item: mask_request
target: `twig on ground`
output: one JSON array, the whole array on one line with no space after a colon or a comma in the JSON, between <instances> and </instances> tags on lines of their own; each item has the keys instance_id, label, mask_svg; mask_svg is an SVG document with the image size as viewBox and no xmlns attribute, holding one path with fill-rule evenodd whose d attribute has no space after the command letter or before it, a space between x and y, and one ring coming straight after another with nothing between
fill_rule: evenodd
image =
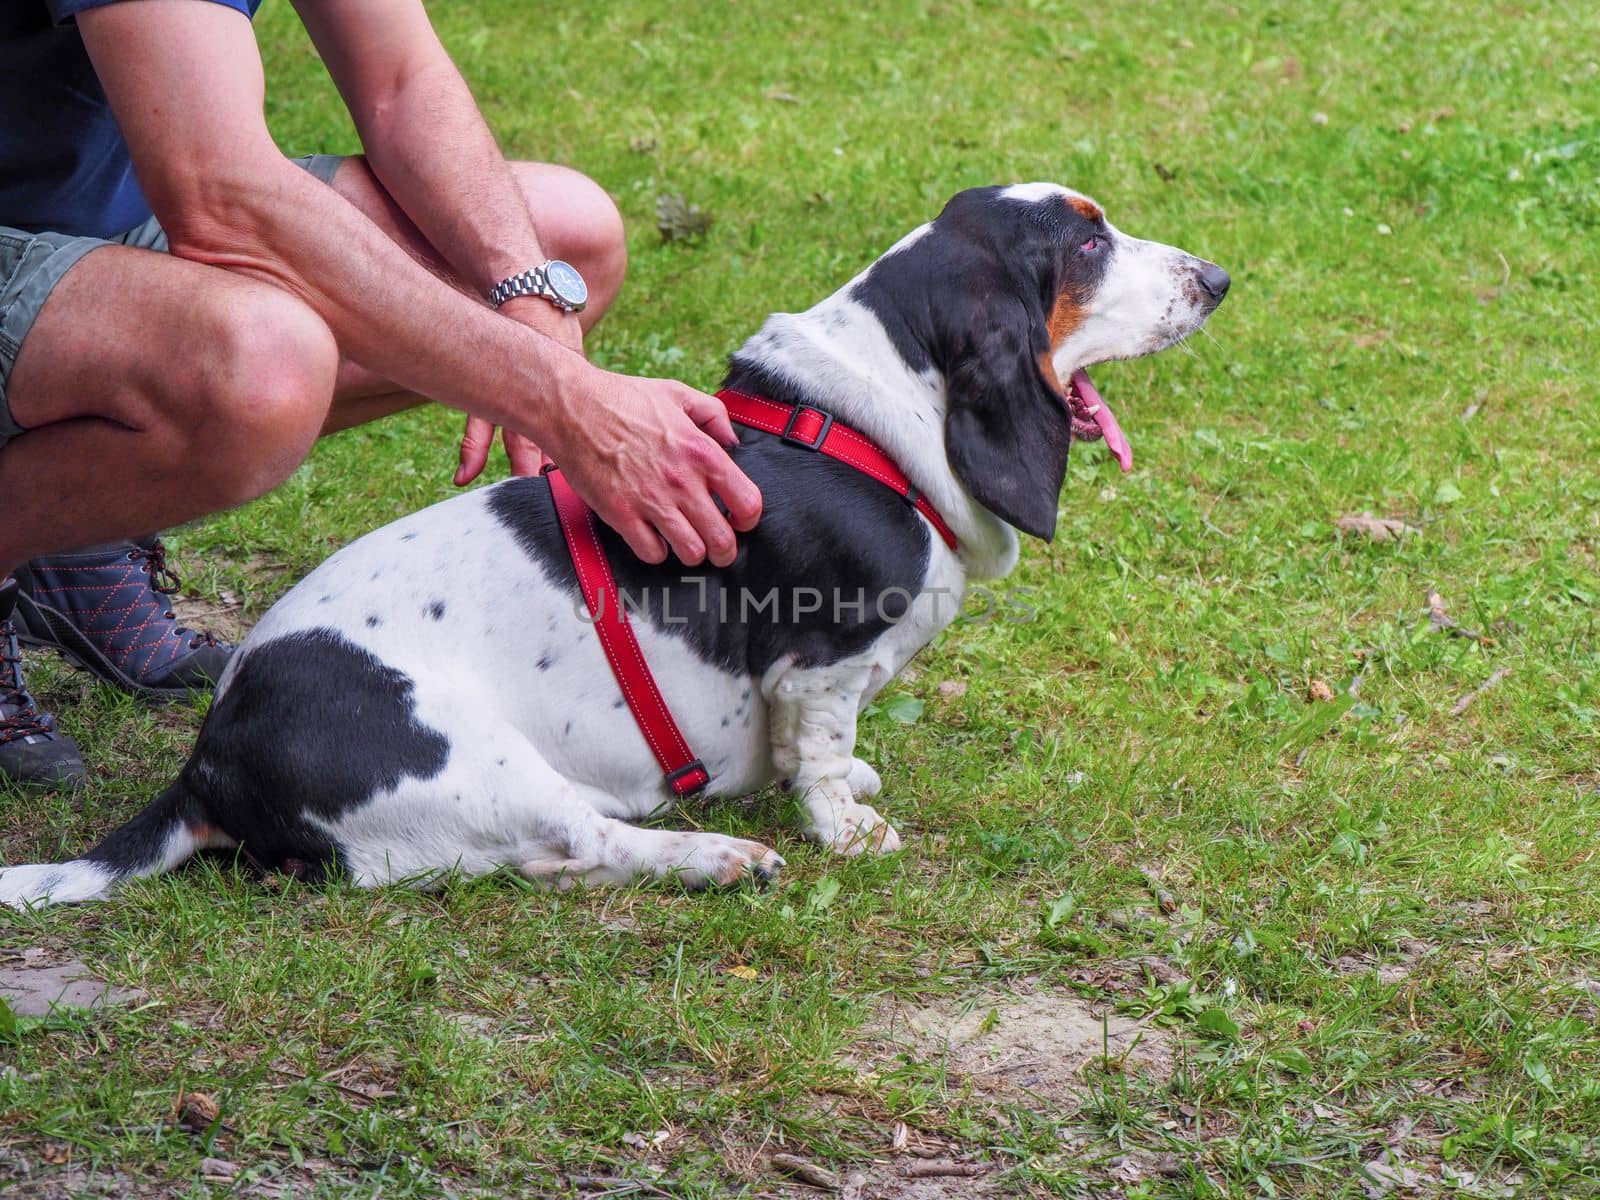
<instances>
[{"instance_id":1,"label":"twig on ground","mask_svg":"<svg viewBox=\"0 0 1600 1200\"><path fill-rule=\"evenodd\" d=\"M945 1163L924 1162L905 1164L898 1169L902 1178L915 1179L952 1176L957 1177L976 1177L986 1174L989 1169L988 1165L973 1163Z\"/></svg>"},{"instance_id":2,"label":"twig on ground","mask_svg":"<svg viewBox=\"0 0 1600 1200\"><path fill-rule=\"evenodd\" d=\"M1433 588L1429 587L1426 594L1426 612L1435 631L1441 631L1482 644L1492 644L1493 640L1476 631L1461 625L1447 614L1442 596Z\"/></svg>"},{"instance_id":3,"label":"twig on ground","mask_svg":"<svg viewBox=\"0 0 1600 1200\"><path fill-rule=\"evenodd\" d=\"M831 1191L838 1191L840 1187L839 1179L834 1173L799 1156L783 1153L772 1154L770 1161L774 1167L812 1186Z\"/></svg>"},{"instance_id":4,"label":"twig on ground","mask_svg":"<svg viewBox=\"0 0 1600 1200\"><path fill-rule=\"evenodd\" d=\"M604 1176L570 1175L566 1178L572 1187L581 1191L598 1191L610 1195L624 1195L638 1193L663 1197L672 1197L674 1193L647 1181L625 1176Z\"/></svg>"},{"instance_id":5,"label":"twig on ground","mask_svg":"<svg viewBox=\"0 0 1600 1200\"><path fill-rule=\"evenodd\" d=\"M1458 718L1465 714L1476 700L1503 680L1511 672L1511 668L1497 668L1480 686L1462 696L1452 705L1451 716Z\"/></svg>"},{"instance_id":6,"label":"twig on ground","mask_svg":"<svg viewBox=\"0 0 1600 1200\"><path fill-rule=\"evenodd\" d=\"M274 1065L269 1068L275 1073L303 1082L322 1085L336 1090L350 1098L368 1104L376 1103L380 1099L395 1095L393 1091L381 1089L374 1095L338 1082L327 1076L311 1076L289 1068Z\"/></svg>"}]
</instances>

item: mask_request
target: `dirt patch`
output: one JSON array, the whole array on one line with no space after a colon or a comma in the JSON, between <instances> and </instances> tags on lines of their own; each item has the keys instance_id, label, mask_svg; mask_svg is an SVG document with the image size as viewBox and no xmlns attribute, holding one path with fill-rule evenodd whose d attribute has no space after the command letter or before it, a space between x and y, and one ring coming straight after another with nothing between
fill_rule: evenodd
<instances>
[{"instance_id":1,"label":"dirt patch","mask_svg":"<svg viewBox=\"0 0 1600 1200\"><path fill-rule=\"evenodd\" d=\"M247 631L243 605L226 593L220 598L206 598L189 595L173 596L173 607L181 624L198 632L211 633L221 641L237 645Z\"/></svg>"},{"instance_id":2,"label":"dirt patch","mask_svg":"<svg viewBox=\"0 0 1600 1200\"><path fill-rule=\"evenodd\" d=\"M993 1103L1028 1107L1049 1120L1067 1124L1097 1080L1109 1072L1164 1081L1173 1074L1176 1044L1171 1032L1121 1016L1066 989L1041 989L1018 992L989 990L923 1005L893 1002L882 1011L857 1060L864 1069L881 1067L885 1059L908 1057L921 1063L942 1065L952 1089L969 1088ZM1007 1176L1008 1163L988 1160L979 1148L912 1130L897 1121L872 1159L839 1171L839 1196L854 1200L976 1200L1020 1194L1015 1180ZM1121 1182L1168 1173L1164 1164L1129 1155L1112 1163L1113 1176ZM816 1196L825 1194L772 1170L767 1177L783 1196ZM920 1174L952 1167L963 1171L987 1169L981 1174Z\"/></svg>"},{"instance_id":3,"label":"dirt patch","mask_svg":"<svg viewBox=\"0 0 1600 1200\"><path fill-rule=\"evenodd\" d=\"M915 1057L944 1056L950 1069L969 1079L974 1087L986 1092L1027 1091L1051 1100L1066 1101L1084 1092L1087 1071L1106 1070L1141 1073L1164 1081L1172 1072L1172 1037L1164 1030L1096 1007L1074 993L1043 991L1022 996L989 991L967 999L899 1011L899 1026Z\"/></svg>"},{"instance_id":4,"label":"dirt patch","mask_svg":"<svg viewBox=\"0 0 1600 1200\"><path fill-rule=\"evenodd\" d=\"M1335 960L1333 967L1340 975L1355 976L1371 972L1382 985L1391 986L1405 981L1421 963L1437 951L1437 947L1430 943L1415 939L1402 939L1395 948L1399 961L1380 962L1373 956L1344 955Z\"/></svg>"},{"instance_id":5,"label":"dirt patch","mask_svg":"<svg viewBox=\"0 0 1600 1200\"><path fill-rule=\"evenodd\" d=\"M0 995L18 1017L44 1017L53 1009L81 1009L127 1003L143 998L145 993L137 989L117 988L94 976L83 963L73 959L51 961L47 952L37 949L22 951L20 959L0 964Z\"/></svg>"},{"instance_id":6,"label":"dirt patch","mask_svg":"<svg viewBox=\"0 0 1600 1200\"><path fill-rule=\"evenodd\" d=\"M865 1167L839 1174L834 1189L822 1188L779 1176L776 1194L786 1197L823 1197L832 1194L842 1200L944 1200L951 1197L982 1200L992 1197L1012 1197L1018 1194L1014 1183L1002 1182L1002 1172L995 1170L976 1176L958 1175L909 1178L902 1173L906 1166L906 1159L896 1164L877 1161Z\"/></svg>"},{"instance_id":7,"label":"dirt patch","mask_svg":"<svg viewBox=\"0 0 1600 1200\"><path fill-rule=\"evenodd\" d=\"M17 1151L0 1146L0 1192L12 1200L84 1200L91 1197L177 1197L186 1193L177 1189L140 1181L116 1171L68 1164L64 1165L39 1164Z\"/></svg>"}]
</instances>

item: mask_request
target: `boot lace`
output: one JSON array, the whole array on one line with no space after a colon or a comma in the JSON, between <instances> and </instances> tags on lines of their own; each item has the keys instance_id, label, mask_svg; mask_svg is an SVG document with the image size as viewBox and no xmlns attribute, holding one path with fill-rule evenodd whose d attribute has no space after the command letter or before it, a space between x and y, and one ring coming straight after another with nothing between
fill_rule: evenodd
<instances>
[{"instance_id":1,"label":"boot lace","mask_svg":"<svg viewBox=\"0 0 1600 1200\"><path fill-rule=\"evenodd\" d=\"M33 699L25 689L22 674L22 660L14 628L9 621L0 622L0 744L35 735L42 735L51 733L51 724L38 710Z\"/></svg>"},{"instance_id":2,"label":"boot lace","mask_svg":"<svg viewBox=\"0 0 1600 1200\"><path fill-rule=\"evenodd\" d=\"M151 590L166 596L176 595L181 589L181 579L167 561L165 544L158 538L154 538L148 545L136 544L128 553L128 558L133 561L143 561L141 572L149 575ZM197 649L203 646L215 647L219 644L215 635L209 632L196 631L180 625L173 630L179 636L189 636L189 649ZM169 608L164 615L167 620L176 620L176 612Z\"/></svg>"}]
</instances>

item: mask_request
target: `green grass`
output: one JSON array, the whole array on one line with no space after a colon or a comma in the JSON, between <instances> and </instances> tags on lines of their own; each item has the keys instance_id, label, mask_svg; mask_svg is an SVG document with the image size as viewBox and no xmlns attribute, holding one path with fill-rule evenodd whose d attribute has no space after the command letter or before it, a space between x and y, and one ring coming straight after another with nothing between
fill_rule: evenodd
<instances>
[{"instance_id":1,"label":"green grass","mask_svg":"<svg viewBox=\"0 0 1600 1200\"><path fill-rule=\"evenodd\" d=\"M130 887L111 905L0 917L0 946L73 951L113 982L145 988L143 1004L0 1031L0 1145L31 1160L22 1194L45 1195L55 1160L112 1174L112 1189L205 1193L203 1154L322 1195L563 1192L566 1175L637 1175L685 1197L778 1190L760 1155L782 1144L842 1170L886 1157L895 1121L993 1164L996 1195L1363 1196L1361 1165L1391 1147L1427 1191L1569 1197L1600 1191L1598 643L1600 410L1592 382L1600 269L1600 15L1582 0L1407 5L946 3L548 6L498 0L431 8L510 154L577 165L612 191L632 228L630 284L591 348L605 366L715 385L723 358L771 311L809 306L966 185L1047 178L1093 193L1126 230L1183 245L1230 268L1235 291L1192 351L1100 370L1140 463L1124 478L1098 446L1075 449L1055 544L1029 547L1015 583L1033 589L1038 621L955 626L892 693L927 702L862 724L907 851L889 860L840 862L793 839L776 798L673 817L772 840L791 863L777 892L686 897L664 889L550 896L492 878L426 895L262 887L225 864ZM328 441L274 497L178 535L193 590L235 592L255 616L299 574L360 532L449 493L458 418L432 410ZM1006 990L1082 998L1171 1031L1177 1064L1169 1081L1093 1067L1078 1098L991 1088L981 1075L884 1040L895 1008L982 1002ZM0 862L69 853L135 810L179 765L200 713L144 710L40 659L32 673L94 761L94 785L76 800L0 798ZM288 153L355 149L352 131L285 4L267 4L260 21L274 130ZM661 244L652 217L663 192L680 193L716 217L703 245ZM216 1094L227 1126L202 1137L174 1126L171 1106L186 1088ZM1335 518L1369 509L1424 531L1384 546L1335 532ZM1422 607L1429 585L1487 642L1434 631ZM1118 1173L1115 1155L1175 1154L1171 1172ZM1511 673L1457 718L1452 705L1502 667ZM623 1136L670 1131L647 1157Z\"/></svg>"}]
</instances>

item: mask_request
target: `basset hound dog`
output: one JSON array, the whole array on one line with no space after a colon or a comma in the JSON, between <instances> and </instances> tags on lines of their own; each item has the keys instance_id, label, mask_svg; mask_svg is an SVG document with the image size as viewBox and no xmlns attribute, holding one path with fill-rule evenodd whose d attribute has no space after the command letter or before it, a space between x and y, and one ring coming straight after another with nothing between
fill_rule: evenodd
<instances>
[{"instance_id":1,"label":"basset hound dog","mask_svg":"<svg viewBox=\"0 0 1600 1200\"><path fill-rule=\"evenodd\" d=\"M841 854L895 851L901 840L879 807L880 776L855 754L857 714L959 612L969 583L1006 576L1019 558L1019 534L1052 538L1072 440L1101 439L1128 470L1129 444L1084 368L1161 351L1195 332L1224 298L1230 277L1219 267L1174 247L1122 234L1089 197L1050 183L965 190L838 291L805 312L775 314L732 358L724 390L808 419L804 433L741 427L733 457L764 495L764 515L728 569L642 564L610 530L598 530L645 663L716 794L743 795L780 781L795 797L804 836ZM80 859L0 869L0 900L18 905L103 898L120 879L172 869L202 848L236 848L256 864L315 880L334 873L364 886L511 870L555 886L673 876L694 887L773 877L783 860L756 840L638 825L675 799L602 651L553 503L549 479L519 477L452 498L364 536L333 555L269 610L237 651L179 778L142 812ZM844 458L814 450L827 424L874 448L909 480L909 498Z\"/></svg>"}]
</instances>

